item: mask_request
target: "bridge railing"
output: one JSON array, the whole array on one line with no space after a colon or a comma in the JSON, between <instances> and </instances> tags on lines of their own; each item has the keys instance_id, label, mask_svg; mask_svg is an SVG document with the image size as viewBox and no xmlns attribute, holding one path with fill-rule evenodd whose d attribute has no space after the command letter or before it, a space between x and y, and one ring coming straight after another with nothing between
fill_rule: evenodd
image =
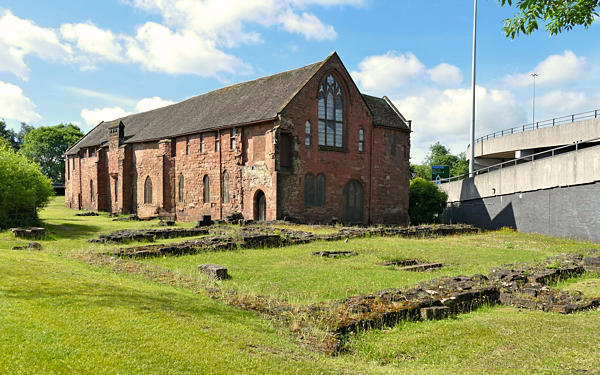
<instances>
[{"instance_id":1,"label":"bridge railing","mask_svg":"<svg viewBox=\"0 0 600 375\"><path fill-rule=\"evenodd\" d=\"M591 119L600 118L600 109L590 111L554 118L533 123L525 124L515 127L494 132L478 138L474 141L477 143L487 140L507 135L524 132L541 128L559 125L567 123L570 123L587 119Z\"/></svg>"},{"instance_id":2,"label":"bridge railing","mask_svg":"<svg viewBox=\"0 0 600 375\"><path fill-rule=\"evenodd\" d=\"M474 176L497 170L536 160L552 157L572 151L577 151L582 148L586 148L600 142L600 138L594 138L588 140L575 142L571 144L554 148L504 162L485 167L474 171ZM439 180L442 184L467 178L469 175L468 173ZM600 144L595 145L600 147Z\"/></svg>"}]
</instances>

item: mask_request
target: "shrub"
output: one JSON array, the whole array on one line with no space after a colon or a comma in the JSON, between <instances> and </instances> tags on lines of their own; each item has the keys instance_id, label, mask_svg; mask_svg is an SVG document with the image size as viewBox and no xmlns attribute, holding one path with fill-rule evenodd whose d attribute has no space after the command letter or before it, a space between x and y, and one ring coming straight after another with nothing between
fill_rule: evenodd
<instances>
[{"instance_id":1,"label":"shrub","mask_svg":"<svg viewBox=\"0 0 600 375\"><path fill-rule=\"evenodd\" d=\"M441 190L434 184L422 178L418 177L410 181L409 200L409 215L412 224L434 223L438 221L439 217L442 212L448 196L445 192Z\"/></svg>"},{"instance_id":2,"label":"shrub","mask_svg":"<svg viewBox=\"0 0 600 375\"><path fill-rule=\"evenodd\" d=\"M39 166L22 155L16 153L10 148L0 143L0 228L7 228L13 226L32 225L37 222L37 210L47 204L49 199L54 193L50 179L43 175Z\"/></svg>"}]
</instances>

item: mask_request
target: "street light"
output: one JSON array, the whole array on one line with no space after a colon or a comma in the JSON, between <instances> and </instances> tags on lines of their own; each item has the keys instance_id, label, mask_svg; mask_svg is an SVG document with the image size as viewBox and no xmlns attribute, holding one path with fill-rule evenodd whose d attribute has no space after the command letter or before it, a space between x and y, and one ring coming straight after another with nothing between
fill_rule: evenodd
<instances>
[{"instance_id":1,"label":"street light","mask_svg":"<svg viewBox=\"0 0 600 375\"><path fill-rule=\"evenodd\" d=\"M474 0L473 28L472 58L472 113L470 135L470 149L469 172L469 178L474 176L474 154L475 126L475 99L476 77L476 33L477 5L477 0Z\"/></svg>"},{"instance_id":2,"label":"street light","mask_svg":"<svg viewBox=\"0 0 600 375\"><path fill-rule=\"evenodd\" d=\"M532 110L532 130L535 126L535 80L539 75L539 74L535 72L529 75L533 77L533 91Z\"/></svg>"}]
</instances>

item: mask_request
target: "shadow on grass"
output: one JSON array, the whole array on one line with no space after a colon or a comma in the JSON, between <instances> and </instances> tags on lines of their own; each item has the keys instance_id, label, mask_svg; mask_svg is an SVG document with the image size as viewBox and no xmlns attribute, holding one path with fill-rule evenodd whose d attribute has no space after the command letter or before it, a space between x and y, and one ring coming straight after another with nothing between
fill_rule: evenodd
<instances>
[{"instance_id":1,"label":"shadow on grass","mask_svg":"<svg viewBox=\"0 0 600 375\"><path fill-rule=\"evenodd\" d=\"M46 223L42 223L46 229L47 236L46 236L45 240L77 239L86 238L90 238L101 231L102 227L96 225L82 224L66 223L59 225Z\"/></svg>"}]
</instances>

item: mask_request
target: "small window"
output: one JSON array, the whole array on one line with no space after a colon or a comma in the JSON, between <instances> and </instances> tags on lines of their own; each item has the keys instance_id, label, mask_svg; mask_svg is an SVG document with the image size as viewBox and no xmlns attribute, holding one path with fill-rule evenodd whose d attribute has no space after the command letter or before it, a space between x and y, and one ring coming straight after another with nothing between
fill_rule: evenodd
<instances>
[{"instance_id":1,"label":"small window","mask_svg":"<svg viewBox=\"0 0 600 375\"><path fill-rule=\"evenodd\" d=\"M396 132L394 131L392 131L391 144L391 155L395 155L396 153Z\"/></svg>"},{"instance_id":2,"label":"small window","mask_svg":"<svg viewBox=\"0 0 600 375\"><path fill-rule=\"evenodd\" d=\"M305 126L305 146L310 146L311 144L311 125L309 121L306 121Z\"/></svg>"},{"instance_id":3,"label":"small window","mask_svg":"<svg viewBox=\"0 0 600 375\"><path fill-rule=\"evenodd\" d=\"M305 175L304 192L305 207L309 207L314 206L315 202L314 176L312 173L308 173Z\"/></svg>"},{"instance_id":4,"label":"small window","mask_svg":"<svg viewBox=\"0 0 600 375\"><path fill-rule=\"evenodd\" d=\"M316 206L320 206L321 207L325 206L325 195L326 191L325 184L326 182L324 174L321 173L317 175L316 180Z\"/></svg>"},{"instance_id":5,"label":"small window","mask_svg":"<svg viewBox=\"0 0 600 375\"><path fill-rule=\"evenodd\" d=\"M70 158L67 158L67 169L66 167L67 173L67 180L70 180L70 169L71 171L70 162L71 164Z\"/></svg>"},{"instance_id":6,"label":"small window","mask_svg":"<svg viewBox=\"0 0 600 375\"><path fill-rule=\"evenodd\" d=\"M220 132L217 131L215 135L215 152L219 152L220 150Z\"/></svg>"},{"instance_id":7,"label":"small window","mask_svg":"<svg viewBox=\"0 0 600 375\"><path fill-rule=\"evenodd\" d=\"M72 166L72 170L75 170L75 159L73 159Z\"/></svg>"},{"instance_id":8,"label":"small window","mask_svg":"<svg viewBox=\"0 0 600 375\"><path fill-rule=\"evenodd\" d=\"M189 155L190 149L189 141L189 137L186 137L186 145L185 143L186 149L186 155Z\"/></svg>"},{"instance_id":9,"label":"small window","mask_svg":"<svg viewBox=\"0 0 600 375\"><path fill-rule=\"evenodd\" d=\"M208 175L205 175L203 179L203 190L204 188L203 197L203 202L205 203L209 203L210 201L210 179Z\"/></svg>"},{"instance_id":10,"label":"small window","mask_svg":"<svg viewBox=\"0 0 600 375\"><path fill-rule=\"evenodd\" d=\"M114 188L115 202L118 202L118 177L116 177L114 183Z\"/></svg>"},{"instance_id":11,"label":"small window","mask_svg":"<svg viewBox=\"0 0 600 375\"><path fill-rule=\"evenodd\" d=\"M184 202L184 178L182 174L179 176L178 191L178 201L180 202Z\"/></svg>"},{"instance_id":12,"label":"small window","mask_svg":"<svg viewBox=\"0 0 600 375\"><path fill-rule=\"evenodd\" d=\"M200 150L203 154L205 151L205 142L206 134L202 133L204 134L201 134L201 145Z\"/></svg>"},{"instance_id":13,"label":"small window","mask_svg":"<svg viewBox=\"0 0 600 375\"><path fill-rule=\"evenodd\" d=\"M93 204L95 201L95 197L94 184L93 180L90 180L90 200Z\"/></svg>"},{"instance_id":14,"label":"small window","mask_svg":"<svg viewBox=\"0 0 600 375\"><path fill-rule=\"evenodd\" d=\"M236 143L237 129L231 129L230 138L230 150L235 150L236 147Z\"/></svg>"},{"instance_id":15,"label":"small window","mask_svg":"<svg viewBox=\"0 0 600 375\"><path fill-rule=\"evenodd\" d=\"M227 171L224 171L222 177L222 202L225 203L229 203L230 201L230 179L229 175Z\"/></svg>"},{"instance_id":16,"label":"small window","mask_svg":"<svg viewBox=\"0 0 600 375\"><path fill-rule=\"evenodd\" d=\"M280 158L280 168L283 170L287 170L291 169L293 161L293 139L291 134L287 133L280 133L280 144L279 148Z\"/></svg>"},{"instance_id":17,"label":"small window","mask_svg":"<svg viewBox=\"0 0 600 375\"><path fill-rule=\"evenodd\" d=\"M361 152L365 151L364 150L364 131L361 127L361 129L359 129L358 151Z\"/></svg>"},{"instance_id":18,"label":"small window","mask_svg":"<svg viewBox=\"0 0 600 375\"><path fill-rule=\"evenodd\" d=\"M177 142L175 138L171 140L171 157L176 157L177 149Z\"/></svg>"},{"instance_id":19,"label":"small window","mask_svg":"<svg viewBox=\"0 0 600 375\"><path fill-rule=\"evenodd\" d=\"M147 204L152 204L152 194L153 196L152 187L152 182L149 176L147 176L144 186L144 203Z\"/></svg>"}]
</instances>

